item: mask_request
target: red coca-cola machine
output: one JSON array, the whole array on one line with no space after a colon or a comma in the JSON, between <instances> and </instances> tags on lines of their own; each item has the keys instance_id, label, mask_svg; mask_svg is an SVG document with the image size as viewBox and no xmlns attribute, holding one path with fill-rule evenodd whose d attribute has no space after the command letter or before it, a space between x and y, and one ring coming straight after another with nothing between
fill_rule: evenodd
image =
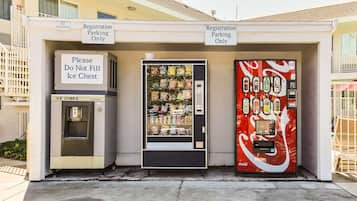
<instances>
[{"instance_id":1,"label":"red coca-cola machine","mask_svg":"<svg viewBox=\"0 0 357 201\"><path fill-rule=\"evenodd\" d=\"M236 138L235 142L236 152L236 159L235 166L237 173L265 173L292 174L296 173L297 165L297 125L297 97L296 60L268 60L236 60L234 64L235 65L236 95Z\"/></svg>"}]
</instances>

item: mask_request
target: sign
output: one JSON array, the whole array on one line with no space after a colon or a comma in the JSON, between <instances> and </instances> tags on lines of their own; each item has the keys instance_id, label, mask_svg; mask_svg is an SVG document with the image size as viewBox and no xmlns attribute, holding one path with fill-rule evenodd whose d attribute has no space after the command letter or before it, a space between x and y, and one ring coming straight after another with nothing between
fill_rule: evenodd
<instances>
[{"instance_id":1,"label":"sign","mask_svg":"<svg viewBox=\"0 0 357 201\"><path fill-rule=\"evenodd\" d=\"M236 26L232 25L208 25L206 26L205 37L205 45L222 46L233 46L237 45L237 30Z\"/></svg>"},{"instance_id":2,"label":"sign","mask_svg":"<svg viewBox=\"0 0 357 201\"><path fill-rule=\"evenodd\" d=\"M103 84L103 72L104 66L103 67L104 55L83 54L63 54L61 58L61 82L64 84Z\"/></svg>"},{"instance_id":3,"label":"sign","mask_svg":"<svg viewBox=\"0 0 357 201\"><path fill-rule=\"evenodd\" d=\"M67 30L71 29L71 22L69 21L60 21L56 22L55 28L58 30Z\"/></svg>"},{"instance_id":4,"label":"sign","mask_svg":"<svg viewBox=\"0 0 357 201\"><path fill-rule=\"evenodd\" d=\"M89 44L113 44L115 43L114 36L114 26L111 24L90 23L85 23L84 25L83 23L82 34L82 43Z\"/></svg>"}]
</instances>

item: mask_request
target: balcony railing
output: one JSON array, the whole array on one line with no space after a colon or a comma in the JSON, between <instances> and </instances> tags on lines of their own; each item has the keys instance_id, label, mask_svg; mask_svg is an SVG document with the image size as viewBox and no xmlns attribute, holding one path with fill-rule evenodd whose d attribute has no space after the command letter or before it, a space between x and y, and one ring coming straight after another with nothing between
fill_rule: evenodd
<instances>
[{"instance_id":1,"label":"balcony railing","mask_svg":"<svg viewBox=\"0 0 357 201\"><path fill-rule=\"evenodd\" d=\"M27 54L27 48L11 46L6 46L2 45L0 49L0 91L1 95L13 98L16 101L26 101L29 95L29 83L27 59L28 59Z\"/></svg>"},{"instance_id":2,"label":"balcony railing","mask_svg":"<svg viewBox=\"0 0 357 201\"><path fill-rule=\"evenodd\" d=\"M357 55L342 55L338 52L336 52L335 54L334 52L333 58L332 73L357 73Z\"/></svg>"},{"instance_id":3,"label":"balcony railing","mask_svg":"<svg viewBox=\"0 0 357 201\"><path fill-rule=\"evenodd\" d=\"M27 52L27 37L26 30L22 22L23 9L18 7L16 8L11 8L11 45L7 46L0 43L0 96L6 97L8 100L19 101L28 101L29 93L28 59Z\"/></svg>"}]
</instances>

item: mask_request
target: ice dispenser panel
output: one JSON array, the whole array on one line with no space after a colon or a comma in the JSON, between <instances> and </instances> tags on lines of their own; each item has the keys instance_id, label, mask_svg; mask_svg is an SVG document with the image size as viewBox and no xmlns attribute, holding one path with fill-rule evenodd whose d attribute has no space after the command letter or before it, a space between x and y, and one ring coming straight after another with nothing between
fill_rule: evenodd
<instances>
[{"instance_id":1,"label":"ice dispenser panel","mask_svg":"<svg viewBox=\"0 0 357 201\"><path fill-rule=\"evenodd\" d=\"M93 150L94 116L93 110L94 108L94 102L80 102L64 101L63 104L63 111L62 113L64 122L63 123L63 129L62 152L62 156L88 156L93 155Z\"/></svg>"}]
</instances>

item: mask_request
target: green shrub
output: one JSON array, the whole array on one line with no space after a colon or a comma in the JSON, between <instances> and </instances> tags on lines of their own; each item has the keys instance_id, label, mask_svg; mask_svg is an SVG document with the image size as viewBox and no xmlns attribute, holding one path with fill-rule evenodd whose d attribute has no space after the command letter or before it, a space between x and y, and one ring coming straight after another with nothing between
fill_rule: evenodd
<instances>
[{"instance_id":1,"label":"green shrub","mask_svg":"<svg viewBox=\"0 0 357 201\"><path fill-rule=\"evenodd\" d=\"M17 140L5 142L0 144L0 157L2 157L16 160L20 160L25 161L26 159L26 140L19 139L15 139Z\"/></svg>"}]
</instances>

